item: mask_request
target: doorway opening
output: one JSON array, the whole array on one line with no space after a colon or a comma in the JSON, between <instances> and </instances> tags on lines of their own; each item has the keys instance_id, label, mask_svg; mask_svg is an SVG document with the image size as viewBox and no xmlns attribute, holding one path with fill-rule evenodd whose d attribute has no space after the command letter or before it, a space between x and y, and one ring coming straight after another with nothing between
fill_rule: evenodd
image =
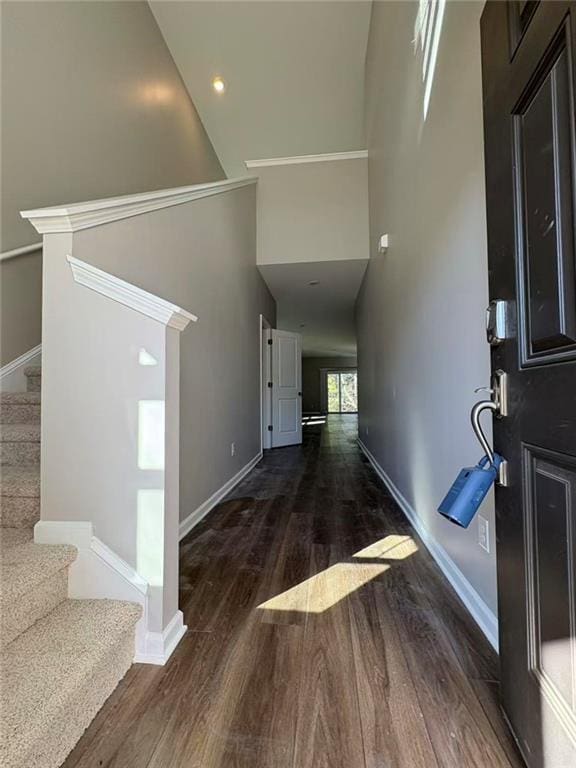
<instances>
[{"instance_id":1,"label":"doorway opening","mask_svg":"<svg viewBox=\"0 0 576 768\"><path fill-rule=\"evenodd\" d=\"M358 413L358 399L357 370L346 369L344 370L325 370L323 386L324 394L325 412L329 414Z\"/></svg>"}]
</instances>

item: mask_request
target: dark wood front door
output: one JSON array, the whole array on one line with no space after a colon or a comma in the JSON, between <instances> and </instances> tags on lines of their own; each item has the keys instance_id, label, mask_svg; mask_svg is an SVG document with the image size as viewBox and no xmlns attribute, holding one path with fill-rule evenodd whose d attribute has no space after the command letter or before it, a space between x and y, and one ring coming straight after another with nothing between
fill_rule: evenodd
<instances>
[{"instance_id":1,"label":"dark wood front door","mask_svg":"<svg viewBox=\"0 0 576 768\"><path fill-rule=\"evenodd\" d=\"M494 448L509 461L509 486L496 489L501 674L503 707L530 768L574 768L576 764L576 412L575 141L575 102L576 2L488 2L481 20L490 298L506 300L507 330L504 341L493 348L492 366L509 374L509 415L494 422Z\"/></svg>"}]
</instances>

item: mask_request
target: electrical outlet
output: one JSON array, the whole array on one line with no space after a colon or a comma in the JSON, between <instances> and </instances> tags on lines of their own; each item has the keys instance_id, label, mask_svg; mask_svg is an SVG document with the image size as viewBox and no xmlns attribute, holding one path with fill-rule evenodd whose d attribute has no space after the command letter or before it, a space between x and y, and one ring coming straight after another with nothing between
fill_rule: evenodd
<instances>
[{"instance_id":1,"label":"electrical outlet","mask_svg":"<svg viewBox=\"0 0 576 768\"><path fill-rule=\"evenodd\" d=\"M230 445L230 451L232 458L235 454L235 444L233 441Z\"/></svg>"},{"instance_id":2,"label":"electrical outlet","mask_svg":"<svg viewBox=\"0 0 576 768\"><path fill-rule=\"evenodd\" d=\"M478 517L478 542L479 546L483 548L486 552L490 553L489 525L489 521L485 518L480 515Z\"/></svg>"}]
</instances>

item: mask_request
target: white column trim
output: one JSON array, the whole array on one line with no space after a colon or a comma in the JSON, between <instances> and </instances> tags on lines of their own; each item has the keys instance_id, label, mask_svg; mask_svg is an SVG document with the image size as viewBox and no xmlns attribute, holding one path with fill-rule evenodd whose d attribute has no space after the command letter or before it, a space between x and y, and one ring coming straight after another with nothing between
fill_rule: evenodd
<instances>
[{"instance_id":1,"label":"white column trim","mask_svg":"<svg viewBox=\"0 0 576 768\"><path fill-rule=\"evenodd\" d=\"M77 547L77 558L70 566L68 584L68 597L72 599L110 599L123 600L140 604L142 608L142 617L135 626L135 662L162 665L166 663L187 629L183 622L183 614L179 610L162 632L148 630L148 610L150 591L148 583L125 561L94 535L94 529L91 521L57 521L41 520L34 527L34 542L41 544L68 544Z\"/></svg>"},{"instance_id":2,"label":"white column trim","mask_svg":"<svg viewBox=\"0 0 576 768\"><path fill-rule=\"evenodd\" d=\"M162 632L147 632L144 642L137 650L134 659L135 663L143 663L159 665L164 665L170 657L187 630L187 626L183 623L183 615L182 611L178 610Z\"/></svg>"},{"instance_id":3,"label":"white column trim","mask_svg":"<svg viewBox=\"0 0 576 768\"><path fill-rule=\"evenodd\" d=\"M184 309L98 268L68 255L67 259L70 265L74 279L78 283L161 323L181 331L185 329L191 320L196 322L198 318Z\"/></svg>"},{"instance_id":4,"label":"white column trim","mask_svg":"<svg viewBox=\"0 0 576 768\"><path fill-rule=\"evenodd\" d=\"M241 177L208 183L125 196L32 210L20 211L21 217L28 220L40 234L58 233L68 233L101 225L203 198L231 191L257 182L257 177Z\"/></svg>"}]
</instances>

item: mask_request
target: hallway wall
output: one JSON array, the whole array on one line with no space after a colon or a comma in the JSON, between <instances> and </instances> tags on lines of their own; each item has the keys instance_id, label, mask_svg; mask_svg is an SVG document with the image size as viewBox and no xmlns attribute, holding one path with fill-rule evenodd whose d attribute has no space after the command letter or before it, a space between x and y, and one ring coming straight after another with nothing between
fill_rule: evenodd
<instances>
[{"instance_id":1,"label":"hallway wall","mask_svg":"<svg viewBox=\"0 0 576 768\"><path fill-rule=\"evenodd\" d=\"M225 177L222 168L146 2L9 2L1 2L2 37L1 80L2 134L2 194L0 250L5 251L36 242L40 239L29 223L19 217L20 210L216 180ZM1 263L0 366L40 343L41 285L41 252Z\"/></svg>"},{"instance_id":2,"label":"hallway wall","mask_svg":"<svg viewBox=\"0 0 576 768\"><path fill-rule=\"evenodd\" d=\"M258 176L258 264L270 264L362 259L368 258L368 221L367 158L311 162L248 168L248 174Z\"/></svg>"},{"instance_id":3,"label":"hallway wall","mask_svg":"<svg viewBox=\"0 0 576 768\"><path fill-rule=\"evenodd\" d=\"M366 120L369 160L370 230L371 258L357 305L360 414L360 437L422 525L453 576L486 622L488 631L495 635L497 605L493 500L484 503L481 512L490 522L490 555L478 545L477 519L464 532L437 515L436 508L461 467L476 463L482 453L470 429L469 412L478 397L473 388L490 383L489 348L484 337L484 312L488 299L479 18L484 4L446 2L442 26L438 25L439 45L435 69L433 51L424 82L421 43L414 41L418 2L374 2L366 66L367 87ZM391 246L386 254L377 254L378 236L389 232ZM431 84L429 105L426 111L426 82Z\"/></svg>"},{"instance_id":4,"label":"hallway wall","mask_svg":"<svg viewBox=\"0 0 576 768\"><path fill-rule=\"evenodd\" d=\"M180 520L185 520L260 453L261 445L260 408L260 312L275 326L276 304L256 266L256 188L252 185L246 187L157 211L143 228L139 215L107 226L78 232L75 236L75 253L77 257L193 312L199 318L181 335L180 382ZM233 456L230 444L236 444Z\"/></svg>"}]
</instances>

